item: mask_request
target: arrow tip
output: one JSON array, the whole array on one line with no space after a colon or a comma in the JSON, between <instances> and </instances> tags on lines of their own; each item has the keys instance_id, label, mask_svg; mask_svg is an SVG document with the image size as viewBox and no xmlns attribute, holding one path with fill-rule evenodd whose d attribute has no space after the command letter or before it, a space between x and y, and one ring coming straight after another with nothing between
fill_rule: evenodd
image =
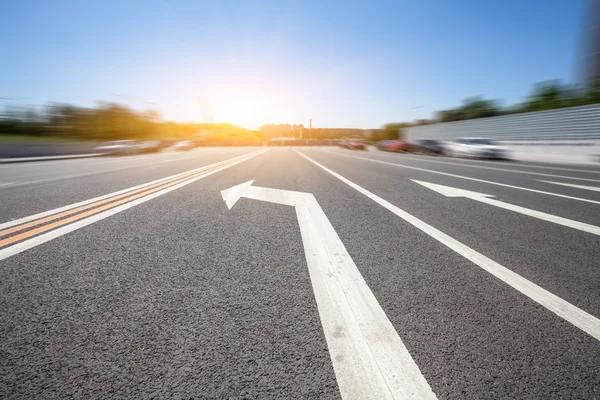
<instances>
[{"instance_id":1,"label":"arrow tip","mask_svg":"<svg viewBox=\"0 0 600 400\"><path fill-rule=\"evenodd\" d=\"M254 180L248 181L229 188L221 191L222 197L226 204L230 210L236 202L240 199L252 184Z\"/></svg>"},{"instance_id":2,"label":"arrow tip","mask_svg":"<svg viewBox=\"0 0 600 400\"><path fill-rule=\"evenodd\" d=\"M411 179L412 181L430 189L443 195L447 197L460 197L473 198L490 197L494 197L496 196L481 193L442 185Z\"/></svg>"}]
</instances>

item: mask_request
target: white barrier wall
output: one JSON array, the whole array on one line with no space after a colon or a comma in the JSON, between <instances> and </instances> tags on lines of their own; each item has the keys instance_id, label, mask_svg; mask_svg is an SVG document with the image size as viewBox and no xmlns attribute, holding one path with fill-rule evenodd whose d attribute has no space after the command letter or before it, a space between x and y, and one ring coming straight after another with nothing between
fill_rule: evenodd
<instances>
[{"instance_id":1,"label":"white barrier wall","mask_svg":"<svg viewBox=\"0 0 600 400\"><path fill-rule=\"evenodd\" d=\"M600 104L553 110L452 122L412 127L404 129L405 138L409 140L420 139L436 139L444 141L449 141L461 137L483 137L492 138L500 142L511 150L515 158L542 161L588 162L600 162Z\"/></svg>"}]
</instances>

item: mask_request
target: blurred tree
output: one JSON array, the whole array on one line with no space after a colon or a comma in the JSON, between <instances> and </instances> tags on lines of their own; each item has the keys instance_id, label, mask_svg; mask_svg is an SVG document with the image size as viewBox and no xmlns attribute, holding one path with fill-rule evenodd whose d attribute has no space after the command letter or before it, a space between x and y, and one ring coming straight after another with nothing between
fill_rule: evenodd
<instances>
[{"instance_id":1,"label":"blurred tree","mask_svg":"<svg viewBox=\"0 0 600 400\"><path fill-rule=\"evenodd\" d=\"M464 99L462 106L458 108L449 110L441 111L438 115L440 122L447 122L489 117L500 115L503 113L495 100L486 100L479 96Z\"/></svg>"},{"instance_id":2,"label":"blurred tree","mask_svg":"<svg viewBox=\"0 0 600 400\"><path fill-rule=\"evenodd\" d=\"M589 84L586 89L585 96L589 104L590 103L599 103L600 101L600 78L599 78L592 80Z\"/></svg>"},{"instance_id":3,"label":"blurred tree","mask_svg":"<svg viewBox=\"0 0 600 400\"><path fill-rule=\"evenodd\" d=\"M566 96L565 89L558 80L553 80L537 83L534 87L530 95L527 100L523 103L522 108L524 112L539 111L562 107Z\"/></svg>"},{"instance_id":4,"label":"blurred tree","mask_svg":"<svg viewBox=\"0 0 600 400\"><path fill-rule=\"evenodd\" d=\"M403 139L404 135L403 129L410 125L406 123L387 123L380 128L382 129L377 130L374 138L372 139L378 141L382 140L386 140Z\"/></svg>"}]
</instances>

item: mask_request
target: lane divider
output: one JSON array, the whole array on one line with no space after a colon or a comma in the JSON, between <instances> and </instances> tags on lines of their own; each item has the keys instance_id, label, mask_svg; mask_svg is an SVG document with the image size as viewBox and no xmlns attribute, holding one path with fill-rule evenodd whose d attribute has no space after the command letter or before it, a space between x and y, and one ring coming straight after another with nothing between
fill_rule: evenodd
<instances>
[{"instance_id":1,"label":"lane divider","mask_svg":"<svg viewBox=\"0 0 600 400\"><path fill-rule=\"evenodd\" d=\"M99 207L97 202L83 207L92 209L64 219L60 219L60 213L46 218L44 220L59 220L29 231L0 240L0 247L6 246L58 227L78 220L119 205L136 199L177 184L193 178L218 167L214 167L211 169L199 172L173 181L169 181L158 186L140 193L131 195L127 194L121 195L116 197L125 197L120 200L113 198L105 200L99 203L109 203ZM42 220L39 220L25 225L38 225ZM75 209L65 212L67 214L72 214L80 210ZM10 229L15 230L23 230L22 226L18 226ZM135 192L139 192L144 189L140 189Z\"/></svg>"},{"instance_id":2,"label":"lane divider","mask_svg":"<svg viewBox=\"0 0 600 400\"><path fill-rule=\"evenodd\" d=\"M111 203L124 197L126 202L128 197L132 195L151 188L161 188L167 185L175 184L183 180L192 178L196 175L210 170L226 164L231 160L226 162L222 162L215 166L203 167L200 171L188 173L178 178L172 178L162 182L148 185L138 189L131 190L122 194L102 200L65 211L61 212L23 224L0 230L0 237L8 235L13 233L67 216L73 214L108 203ZM4 240L0 240L0 247L3 246Z\"/></svg>"},{"instance_id":3,"label":"lane divider","mask_svg":"<svg viewBox=\"0 0 600 400\"><path fill-rule=\"evenodd\" d=\"M600 341L600 319L592 315L523 277L515 272L489 258L396 206L321 164L300 151L294 150L301 156L310 162L391 212L402 219L462 256L543 307L572 324L596 339Z\"/></svg>"},{"instance_id":4,"label":"lane divider","mask_svg":"<svg viewBox=\"0 0 600 400\"><path fill-rule=\"evenodd\" d=\"M188 184L226 168L247 160L265 152L266 150L262 150L245 155L187 172L168 179L156 184L147 185L142 188L138 189L94 203L83 206L82 210L75 208L64 213L69 214L73 214L80 211L85 211L63 219L63 213L53 214L49 217L14 227L18 231L24 229L22 226L39 225L47 220L51 222L34 229L0 240L0 248L4 247L8 250L18 242L28 239L34 238L38 235L47 233L53 230L113 209L141 199L142 200L156 194L160 195ZM1 256L5 249L0 250L0 259L7 258Z\"/></svg>"},{"instance_id":5,"label":"lane divider","mask_svg":"<svg viewBox=\"0 0 600 400\"><path fill-rule=\"evenodd\" d=\"M58 213L92 203L115 196L133 191L139 189L144 188L157 183L163 182L211 167L221 165L227 162L232 162L234 161L261 151L260 149L256 152L241 155L227 160L221 161L191 170L180 173L156 180L132 187L90 199L36 214L3 223L0 224L0 230L11 227Z\"/></svg>"},{"instance_id":6,"label":"lane divider","mask_svg":"<svg viewBox=\"0 0 600 400\"><path fill-rule=\"evenodd\" d=\"M323 152L339 156L353 158L366 161L403 168L415 170L463 179L494 185L521 190L558 197L585 202L596 204L600 204L600 201L566 195L518 186L480 179L449 173L401 164L384 161L382 160L345 154L329 150L318 150Z\"/></svg>"}]
</instances>

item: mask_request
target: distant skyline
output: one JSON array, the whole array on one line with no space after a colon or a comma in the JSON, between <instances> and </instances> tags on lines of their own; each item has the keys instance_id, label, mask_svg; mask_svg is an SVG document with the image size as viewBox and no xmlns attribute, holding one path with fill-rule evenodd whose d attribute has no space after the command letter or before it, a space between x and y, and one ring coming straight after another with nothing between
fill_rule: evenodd
<instances>
[{"instance_id":1,"label":"distant skyline","mask_svg":"<svg viewBox=\"0 0 600 400\"><path fill-rule=\"evenodd\" d=\"M0 108L12 104L44 105L52 101L92 107L99 101L115 101L139 110L157 109L166 120L201 122L210 118L254 129L266 123L308 124L311 118L315 127L377 128L383 124L431 117L435 111L455 107L466 97L478 95L503 100L504 106L520 102L536 82L558 78L571 83L577 76L582 50L586 0L506 0L498 2L455 0L369 2L308 0L300 2L276 1L159 1L31 1L5 2L1 5L0 46L2 53L0 68Z\"/></svg>"}]
</instances>

